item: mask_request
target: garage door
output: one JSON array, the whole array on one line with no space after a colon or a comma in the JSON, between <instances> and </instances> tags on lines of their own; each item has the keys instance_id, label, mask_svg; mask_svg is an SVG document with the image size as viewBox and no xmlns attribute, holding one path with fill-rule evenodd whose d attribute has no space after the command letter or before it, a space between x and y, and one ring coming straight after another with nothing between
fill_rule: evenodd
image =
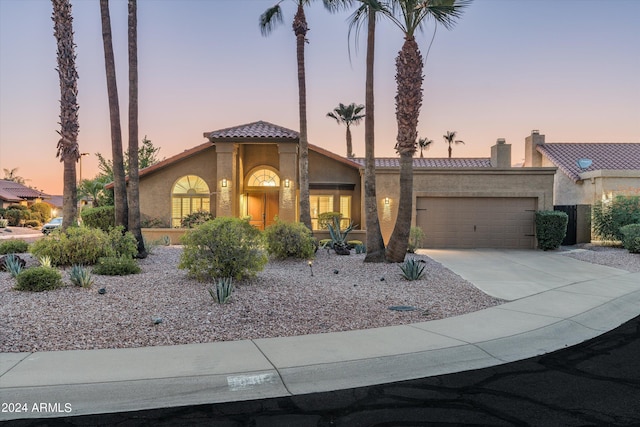
<instances>
[{"instance_id":1,"label":"garage door","mask_svg":"<svg viewBox=\"0 0 640 427\"><path fill-rule=\"evenodd\" d=\"M417 199L416 210L416 223L424 232L423 248L534 248L534 233L536 198L471 198L422 197Z\"/></svg>"}]
</instances>

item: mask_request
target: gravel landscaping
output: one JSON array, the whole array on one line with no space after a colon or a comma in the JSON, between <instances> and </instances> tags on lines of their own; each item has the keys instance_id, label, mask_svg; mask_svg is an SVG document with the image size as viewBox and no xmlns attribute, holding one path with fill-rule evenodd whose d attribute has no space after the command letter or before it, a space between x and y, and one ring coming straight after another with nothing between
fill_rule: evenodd
<instances>
[{"instance_id":1,"label":"gravel landscaping","mask_svg":"<svg viewBox=\"0 0 640 427\"><path fill-rule=\"evenodd\" d=\"M339 256L321 249L313 263L313 276L306 260L271 261L256 278L237 284L231 302L223 305L215 304L207 290L208 285L188 278L186 271L176 269L183 248L179 246L159 246L147 258L139 262L143 273L125 277L94 276L95 282L91 288L78 288L69 284L68 271L63 271L64 288L37 293L14 291L15 280L6 272L0 272L0 352L23 352L82 349L123 348L250 339L353 330L428 321L467 313L497 305L504 302L488 296L440 264L423 255L411 255L425 262L425 274L422 279L413 282L403 279L398 264L364 264L364 255ZM584 246L582 251L567 251L574 248L562 248L566 256L632 271L640 271L640 255L630 254L622 249ZM411 306L415 311L391 311L390 306ZM28 254L20 254L30 267L38 262ZM104 295L97 291L105 287Z\"/></svg>"},{"instance_id":2,"label":"gravel landscaping","mask_svg":"<svg viewBox=\"0 0 640 427\"><path fill-rule=\"evenodd\" d=\"M95 282L91 288L85 289L69 285L57 290L37 293L21 292L12 289L16 281L6 272L0 272L0 352L20 352L79 349L118 348L196 343L297 335L371 328L433 320L462 314L497 305L502 302L483 293L469 283L426 256L415 256L426 263L425 275L418 281L405 281L397 264L363 264L364 255L339 256L321 249L313 262L313 277L307 260L270 261L257 277L237 285L230 304L215 304L207 290L208 285L188 278L186 271L177 269L181 246L157 247L149 257L139 262L143 273L124 277L94 276ZM415 311L391 311L390 306L415 306ZM38 262L28 254L22 254L30 267ZM70 284L66 270L62 275L65 283ZM101 295L97 291L104 286L106 293ZM161 324L153 321L162 318Z\"/></svg>"}]
</instances>

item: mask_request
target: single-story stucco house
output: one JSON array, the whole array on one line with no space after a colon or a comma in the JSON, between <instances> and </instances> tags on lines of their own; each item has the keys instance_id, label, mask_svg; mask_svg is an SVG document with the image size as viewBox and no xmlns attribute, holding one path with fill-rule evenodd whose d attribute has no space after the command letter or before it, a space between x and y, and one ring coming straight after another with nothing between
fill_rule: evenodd
<instances>
[{"instance_id":1,"label":"single-story stucco house","mask_svg":"<svg viewBox=\"0 0 640 427\"><path fill-rule=\"evenodd\" d=\"M0 180L0 208L5 208L11 205L17 204L25 206L30 206L35 203L44 201L42 199L49 199L51 196L45 193L16 182L8 180Z\"/></svg>"},{"instance_id":2,"label":"single-story stucco house","mask_svg":"<svg viewBox=\"0 0 640 427\"><path fill-rule=\"evenodd\" d=\"M284 221L295 221L299 218L298 161L299 132L262 121L203 133L207 141L140 171L140 206L143 219L158 219L169 228L179 227L184 216L199 210L209 211L216 216L249 217L251 224L262 229L272 224L276 216ZM424 247L453 248L493 247L498 248L535 248L534 211L553 209L553 181L556 167L511 168L511 145L499 140L491 149L491 158L414 158L414 210L412 223L423 228L425 234ZM314 229L318 227L318 214L330 211L341 212L343 217L358 225L355 235L364 240L366 222L364 204L364 158L349 159L330 152L316 145L309 144L309 179L311 214ZM384 240L388 241L396 219L399 193L399 158L376 158L376 179L379 217ZM163 230L157 230L152 233L157 236Z\"/></svg>"},{"instance_id":3,"label":"single-story stucco house","mask_svg":"<svg viewBox=\"0 0 640 427\"><path fill-rule=\"evenodd\" d=\"M640 195L640 143L545 143L545 136L535 129L525 140L525 158L524 167L556 167L557 171L554 180L553 196L554 204L557 208L575 216L575 238L573 243L582 243L591 241L591 206L597 202L605 202L619 195Z\"/></svg>"}]
</instances>

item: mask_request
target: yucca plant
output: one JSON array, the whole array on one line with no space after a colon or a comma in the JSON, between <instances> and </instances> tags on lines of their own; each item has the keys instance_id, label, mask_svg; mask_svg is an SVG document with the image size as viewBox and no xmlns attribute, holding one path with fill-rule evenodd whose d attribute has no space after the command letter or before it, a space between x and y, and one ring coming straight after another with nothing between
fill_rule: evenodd
<instances>
[{"instance_id":1,"label":"yucca plant","mask_svg":"<svg viewBox=\"0 0 640 427\"><path fill-rule=\"evenodd\" d=\"M399 266L402 271L402 274L405 279L412 281L420 279L424 273L425 265L424 263L413 258L408 258L404 263Z\"/></svg>"},{"instance_id":2,"label":"yucca plant","mask_svg":"<svg viewBox=\"0 0 640 427\"><path fill-rule=\"evenodd\" d=\"M73 285L80 287L87 288L91 287L93 283L93 278L91 274L90 270L80 265L75 264L71 268L70 275L70 279Z\"/></svg>"},{"instance_id":3,"label":"yucca plant","mask_svg":"<svg viewBox=\"0 0 640 427\"><path fill-rule=\"evenodd\" d=\"M5 258L5 262L6 270L10 273L13 278L15 278L23 271L23 266L21 262L19 257L14 254L8 254Z\"/></svg>"},{"instance_id":4,"label":"yucca plant","mask_svg":"<svg viewBox=\"0 0 640 427\"><path fill-rule=\"evenodd\" d=\"M229 277L225 278L218 278L215 287L208 288L208 291L214 301L219 304L224 304L230 301L232 295L233 289L233 278Z\"/></svg>"},{"instance_id":5,"label":"yucca plant","mask_svg":"<svg viewBox=\"0 0 640 427\"><path fill-rule=\"evenodd\" d=\"M42 255L44 256L38 257L38 261L42 267L52 268L52 259L51 257L47 255Z\"/></svg>"}]
</instances>

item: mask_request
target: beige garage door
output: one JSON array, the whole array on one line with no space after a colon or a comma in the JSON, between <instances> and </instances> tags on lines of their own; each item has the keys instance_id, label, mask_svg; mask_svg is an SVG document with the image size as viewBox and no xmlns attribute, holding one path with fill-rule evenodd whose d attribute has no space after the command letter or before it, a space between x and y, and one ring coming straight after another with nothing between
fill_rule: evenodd
<instances>
[{"instance_id":1,"label":"beige garage door","mask_svg":"<svg viewBox=\"0 0 640 427\"><path fill-rule=\"evenodd\" d=\"M536 198L471 198L423 197L417 199L416 223L424 232L423 248L534 248L534 231Z\"/></svg>"}]
</instances>

